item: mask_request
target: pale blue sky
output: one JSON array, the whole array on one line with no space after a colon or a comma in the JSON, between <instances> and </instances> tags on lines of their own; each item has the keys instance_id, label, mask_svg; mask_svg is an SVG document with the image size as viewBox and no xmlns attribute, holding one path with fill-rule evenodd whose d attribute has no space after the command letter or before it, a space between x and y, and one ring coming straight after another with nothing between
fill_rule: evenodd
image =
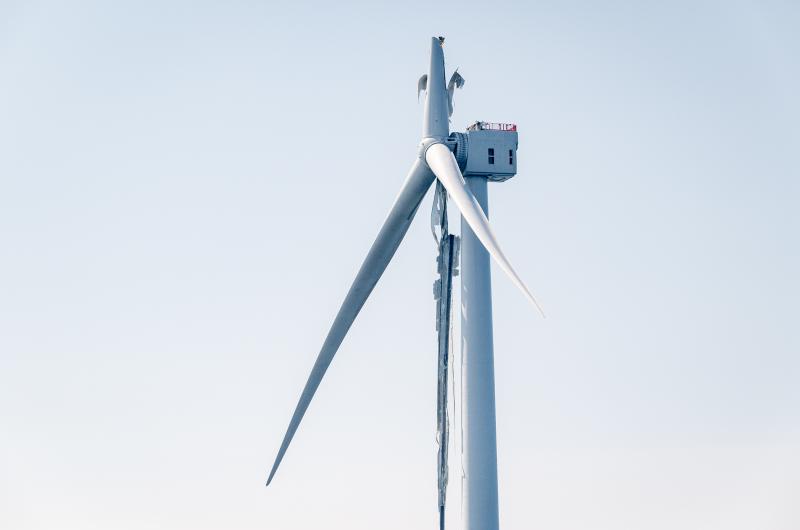
<instances>
[{"instance_id":1,"label":"pale blue sky","mask_svg":"<svg viewBox=\"0 0 800 530\"><path fill-rule=\"evenodd\" d=\"M12 529L169 529L432 528L436 524L435 415L434 252L428 226L430 197L336 358L271 488L262 487L292 410L336 310L413 160L422 122L415 81L427 69L429 37L445 34L447 70L458 67L467 84L457 95L454 130L476 119L517 122L520 131L519 176L490 188L492 221L507 253L549 313L543 322L501 272L493 276L502 528L795 530L800 524L800 339L798 332L800 81L800 6L792 2L583 2L403 3L131 2L0 1L0 451L0 527ZM456 462L450 494L451 520L457 524L460 501Z\"/></svg>"}]
</instances>

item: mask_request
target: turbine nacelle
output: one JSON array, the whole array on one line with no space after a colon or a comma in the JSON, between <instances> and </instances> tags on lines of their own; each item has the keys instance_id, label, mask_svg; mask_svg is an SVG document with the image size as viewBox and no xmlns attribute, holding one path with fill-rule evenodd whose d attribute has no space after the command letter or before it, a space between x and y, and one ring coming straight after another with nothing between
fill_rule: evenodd
<instances>
[{"instance_id":1,"label":"turbine nacelle","mask_svg":"<svg viewBox=\"0 0 800 530\"><path fill-rule=\"evenodd\" d=\"M459 167L464 177L477 176L485 177L491 181L499 182L507 180L515 175L517 171L517 158L518 136L515 124L497 124L482 122L476 122L463 133L457 132L451 133L446 143L453 152Z\"/></svg>"}]
</instances>

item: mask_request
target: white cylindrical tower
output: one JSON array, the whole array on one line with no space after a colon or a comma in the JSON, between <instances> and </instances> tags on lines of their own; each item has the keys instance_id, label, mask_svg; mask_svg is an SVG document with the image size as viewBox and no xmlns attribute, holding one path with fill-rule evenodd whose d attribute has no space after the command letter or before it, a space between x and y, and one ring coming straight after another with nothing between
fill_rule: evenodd
<instances>
[{"instance_id":1,"label":"white cylindrical tower","mask_svg":"<svg viewBox=\"0 0 800 530\"><path fill-rule=\"evenodd\" d=\"M463 218L461 225L462 243L461 249L462 363L464 450L465 477L463 486L464 502L464 517L466 530L499 530L494 370L490 264L490 256ZM483 210L488 215L487 176L468 176L465 180Z\"/></svg>"}]
</instances>

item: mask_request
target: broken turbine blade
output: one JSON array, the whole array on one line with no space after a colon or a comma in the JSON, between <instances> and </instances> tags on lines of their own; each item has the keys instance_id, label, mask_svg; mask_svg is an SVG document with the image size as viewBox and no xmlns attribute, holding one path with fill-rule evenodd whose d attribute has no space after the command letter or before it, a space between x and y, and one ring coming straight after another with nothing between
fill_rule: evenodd
<instances>
[{"instance_id":1,"label":"broken turbine blade","mask_svg":"<svg viewBox=\"0 0 800 530\"><path fill-rule=\"evenodd\" d=\"M449 82L447 87L448 99L448 116L451 117L453 113L454 107L453 101L455 89L459 89L463 87L465 81L463 77L458 73L457 68L452 75Z\"/></svg>"}]
</instances>

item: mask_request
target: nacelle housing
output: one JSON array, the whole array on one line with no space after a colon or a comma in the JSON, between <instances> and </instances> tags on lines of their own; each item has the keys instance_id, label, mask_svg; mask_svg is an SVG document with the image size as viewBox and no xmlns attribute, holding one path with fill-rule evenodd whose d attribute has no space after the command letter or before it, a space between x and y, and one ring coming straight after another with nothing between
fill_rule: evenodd
<instances>
[{"instance_id":1,"label":"nacelle housing","mask_svg":"<svg viewBox=\"0 0 800 530\"><path fill-rule=\"evenodd\" d=\"M505 181L516 174L518 138L515 124L495 124L484 122L476 122L463 133L451 133L448 141L464 176L483 176L493 181Z\"/></svg>"}]
</instances>

